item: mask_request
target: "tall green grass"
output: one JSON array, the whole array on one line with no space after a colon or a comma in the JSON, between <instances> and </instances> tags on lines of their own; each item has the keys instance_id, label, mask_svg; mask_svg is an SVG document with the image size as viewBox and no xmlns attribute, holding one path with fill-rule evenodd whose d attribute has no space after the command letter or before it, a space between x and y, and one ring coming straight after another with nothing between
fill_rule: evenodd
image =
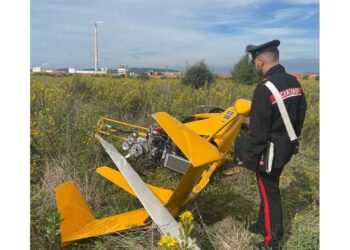
<instances>
[{"instance_id":1,"label":"tall green grass","mask_svg":"<svg viewBox=\"0 0 350 250\"><path fill-rule=\"evenodd\" d=\"M180 79L133 79L123 78L75 76L53 77L42 75L31 75L31 82L31 227L31 245L33 249L59 249L59 239L54 189L58 184L71 180L75 181L97 217L103 217L141 207L139 202L94 172L99 165L113 165L93 137L98 119L103 115L148 127L153 121L151 114L160 111L165 111L174 116L186 115L207 109L212 106L226 107L239 98L251 99L255 86L240 85L227 79L220 79L210 87L196 90L190 87L182 85ZM304 127L300 154L292 159L281 178L282 196L284 207L286 235L283 244L286 249L318 249L318 217L319 205L318 201L319 151L319 82L308 79L301 81L308 103L308 109ZM262 239L250 235L246 229L246 224L254 220L258 210L259 198L254 178L251 174L242 173L227 177L219 170L213 177L211 183L196 200L199 210L207 229L199 221L199 216L195 217L198 224L194 232L202 237L196 237L204 249L221 249L230 245L232 249L245 249L251 244ZM149 249L151 245L156 246L157 233L152 231L145 234L135 232L123 236L113 235L94 238L73 244L67 249L97 249L140 248ZM151 167L141 173L143 180L162 186L173 188L181 177L166 169Z\"/></svg>"}]
</instances>

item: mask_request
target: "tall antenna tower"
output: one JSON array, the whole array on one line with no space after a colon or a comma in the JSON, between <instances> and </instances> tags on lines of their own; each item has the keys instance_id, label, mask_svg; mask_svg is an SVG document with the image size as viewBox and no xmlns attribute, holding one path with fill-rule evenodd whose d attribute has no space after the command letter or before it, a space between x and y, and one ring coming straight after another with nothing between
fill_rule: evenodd
<instances>
[{"instance_id":1,"label":"tall antenna tower","mask_svg":"<svg viewBox=\"0 0 350 250\"><path fill-rule=\"evenodd\" d=\"M98 71L99 69L99 62L98 45L98 39L97 28L97 24L101 24L104 22L98 21L94 23L94 44L95 60L95 71Z\"/></svg>"}]
</instances>

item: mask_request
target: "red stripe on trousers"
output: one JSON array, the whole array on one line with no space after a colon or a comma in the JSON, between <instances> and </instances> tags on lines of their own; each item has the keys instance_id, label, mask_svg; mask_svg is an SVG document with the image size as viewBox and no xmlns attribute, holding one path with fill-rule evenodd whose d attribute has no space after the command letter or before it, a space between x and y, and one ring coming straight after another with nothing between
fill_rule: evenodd
<instances>
[{"instance_id":1,"label":"red stripe on trousers","mask_svg":"<svg viewBox=\"0 0 350 250\"><path fill-rule=\"evenodd\" d=\"M265 225L265 229L267 234L265 237L265 245L269 246L269 244L272 238L271 228L270 221L270 217L268 200L266 195L266 191L262 181L259 175L257 174L258 181L261 192L263 198L264 204Z\"/></svg>"}]
</instances>

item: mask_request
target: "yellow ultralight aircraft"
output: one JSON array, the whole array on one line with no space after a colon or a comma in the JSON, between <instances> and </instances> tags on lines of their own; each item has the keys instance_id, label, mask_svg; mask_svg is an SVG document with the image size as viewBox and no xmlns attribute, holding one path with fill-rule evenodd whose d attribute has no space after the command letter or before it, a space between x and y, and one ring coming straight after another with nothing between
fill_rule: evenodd
<instances>
[{"instance_id":1,"label":"yellow ultralight aircraft","mask_svg":"<svg viewBox=\"0 0 350 250\"><path fill-rule=\"evenodd\" d=\"M56 187L57 207L62 220L60 225L62 245L67 245L77 240L125 230L137 227L143 227L152 219L161 233L180 239L179 225L174 218L184 206L206 187L212 174L225 160L232 152L232 144L239 133L242 125L249 122L248 116L250 111L251 101L239 98L234 104L225 110L216 108L211 112L192 115L181 122L165 112L156 113L152 115L156 122L149 128L142 127L106 118L101 118L98 124L96 136L119 170L106 166L97 167L96 172L139 199L143 207L132 211L99 219L95 218L91 210L74 183L70 181ZM144 183L140 177L127 161L130 156L140 159L146 165L161 165L183 174L175 190L165 189ZM129 153L125 156L121 155L114 146L103 139L101 135L109 135L123 140L122 149ZM130 137L121 137L118 132L132 132ZM133 130L129 131L122 130L119 126L125 126ZM199 249L195 244L195 249Z\"/></svg>"}]
</instances>

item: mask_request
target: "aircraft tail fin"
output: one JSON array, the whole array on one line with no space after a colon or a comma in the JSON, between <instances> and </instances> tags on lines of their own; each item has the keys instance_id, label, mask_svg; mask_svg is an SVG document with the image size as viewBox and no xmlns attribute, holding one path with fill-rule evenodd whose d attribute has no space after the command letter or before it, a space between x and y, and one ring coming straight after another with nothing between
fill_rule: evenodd
<instances>
[{"instance_id":1,"label":"aircraft tail fin","mask_svg":"<svg viewBox=\"0 0 350 250\"><path fill-rule=\"evenodd\" d=\"M62 184L56 187L55 192L56 190L57 207L62 221L60 225L61 233L61 239L64 239L73 233L77 231L82 227L95 220L95 218L90 208L86 202L77 188L74 182L70 181Z\"/></svg>"},{"instance_id":2,"label":"aircraft tail fin","mask_svg":"<svg viewBox=\"0 0 350 250\"><path fill-rule=\"evenodd\" d=\"M74 183L75 182L67 182L56 187L57 208L63 220L60 225L61 233L61 240L62 246L67 245L76 240L110 233L124 230L136 227L145 226L145 222L149 216L146 210L142 208L111 216L99 219L96 219Z\"/></svg>"}]
</instances>

